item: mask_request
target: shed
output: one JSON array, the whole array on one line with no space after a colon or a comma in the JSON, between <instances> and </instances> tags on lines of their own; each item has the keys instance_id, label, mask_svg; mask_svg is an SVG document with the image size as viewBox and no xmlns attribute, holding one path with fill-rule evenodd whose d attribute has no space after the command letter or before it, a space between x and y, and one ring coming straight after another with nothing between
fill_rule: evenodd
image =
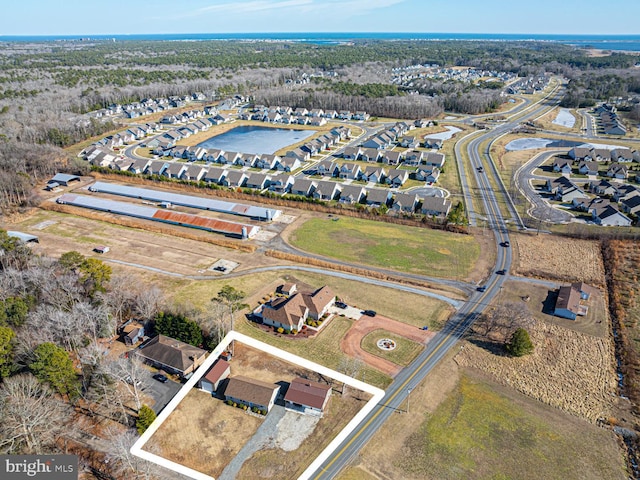
<instances>
[{"instance_id":1,"label":"shed","mask_svg":"<svg viewBox=\"0 0 640 480\"><path fill-rule=\"evenodd\" d=\"M69 183L73 181L79 181L82 179L78 176L69 174L57 173L53 178L49 180L48 184L54 183L58 183L59 185L68 186Z\"/></svg>"},{"instance_id":2,"label":"shed","mask_svg":"<svg viewBox=\"0 0 640 480\"><path fill-rule=\"evenodd\" d=\"M200 381L200 388L205 391L212 394L218 390L222 381L228 377L230 373L230 363L220 357L213 365L211 369L207 373Z\"/></svg>"},{"instance_id":3,"label":"shed","mask_svg":"<svg viewBox=\"0 0 640 480\"><path fill-rule=\"evenodd\" d=\"M301 378L294 378L291 382L289 387L284 397L286 409L309 415L322 416L331 394L331 386Z\"/></svg>"},{"instance_id":4,"label":"shed","mask_svg":"<svg viewBox=\"0 0 640 480\"><path fill-rule=\"evenodd\" d=\"M22 242L23 243L39 243L39 239L37 236L22 232L16 231L7 231L7 235L10 237L16 238Z\"/></svg>"}]
</instances>

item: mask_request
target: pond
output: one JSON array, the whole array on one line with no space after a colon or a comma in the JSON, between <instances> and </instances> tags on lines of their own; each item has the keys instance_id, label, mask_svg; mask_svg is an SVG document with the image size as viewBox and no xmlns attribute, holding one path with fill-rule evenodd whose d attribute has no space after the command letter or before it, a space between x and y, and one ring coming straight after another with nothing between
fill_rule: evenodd
<instances>
[{"instance_id":1,"label":"pond","mask_svg":"<svg viewBox=\"0 0 640 480\"><path fill-rule=\"evenodd\" d=\"M316 130L300 130L254 126L238 126L224 133L210 138L198 144L199 147L210 149L218 149L235 152L257 154L272 154L281 149L304 140L316 133Z\"/></svg>"},{"instance_id":2,"label":"pond","mask_svg":"<svg viewBox=\"0 0 640 480\"><path fill-rule=\"evenodd\" d=\"M510 142L504 147L508 151L515 151L530 150L544 148L570 148L584 145L580 142L543 138L520 138Z\"/></svg>"},{"instance_id":3,"label":"pond","mask_svg":"<svg viewBox=\"0 0 640 480\"><path fill-rule=\"evenodd\" d=\"M426 134L424 138L444 140L443 141L451 139L455 133L462 131L461 129L453 126L445 126L446 130L448 131L427 135Z\"/></svg>"}]
</instances>

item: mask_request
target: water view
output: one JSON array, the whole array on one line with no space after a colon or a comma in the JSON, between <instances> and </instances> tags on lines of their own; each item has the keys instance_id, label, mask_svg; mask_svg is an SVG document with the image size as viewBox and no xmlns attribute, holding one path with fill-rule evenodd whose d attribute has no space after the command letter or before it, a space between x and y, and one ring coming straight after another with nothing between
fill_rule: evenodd
<instances>
[{"instance_id":1,"label":"water view","mask_svg":"<svg viewBox=\"0 0 640 480\"><path fill-rule=\"evenodd\" d=\"M208 149L221 149L227 151L258 154L272 154L281 149L304 140L316 133L316 130L299 130L253 126L239 126L227 132L210 138L197 145Z\"/></svg>"}]
</instances>

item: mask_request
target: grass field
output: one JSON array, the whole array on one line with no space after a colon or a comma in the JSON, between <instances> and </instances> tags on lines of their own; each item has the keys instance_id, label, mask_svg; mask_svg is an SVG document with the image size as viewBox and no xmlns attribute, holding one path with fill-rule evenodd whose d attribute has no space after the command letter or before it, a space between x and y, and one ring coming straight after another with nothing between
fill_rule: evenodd
<instances>
[{"instance_id":1,"label":"grass field","mask_svg":"<svg viewBox=\"0 0 640 480\"><path fill-rule=\"evenodd\" d=\"M625 478L623 466L612 435L608 432L586 425L569 428L568 422L555 422L552 414L535 407L528 408L508 396L500 387L463 375L457 387L432 415L427 415L419 429L408 438L403 449L404 454L396 460L396 466L408 476L420 478L476 479L538 479L543 478L582 479Z\"/></svg>"},{"instance_id":2,"label":"grass field","mask_svg":"<svg viewBox=\"0 0 640 480\"><path fill-rule=\"evenodd\" d=\"M390 361L398 365L405 366L409 365L424 348L424 346L410 340L406 338L387 331L383 329L378 329L368 334L362 339L361 344L362 349L372 354ZM396 349L387 351L380 349L377 345L377 341L384 338L391 339L396 343Z\"/></svg>"},{"instance_id":3,"label":"grass field","mask_svg":"<svg viewBox=\"0 0 640 480\"><path fill-rule=\"evenodd\" d=\"M340 340L351 326L352 321L342 317L336 317L315 337L311 339L290 339L285 336L276 336L257 328L247 320L237 322L236 329L241 332L261 341L333 369L338 369L341 360L348 358L340 349ZM391 382L391 378L375 369L363 365L359 380L364 379L368 383L385 389Z\"/></svg>"},{"instance_id":4,"label":"grass field","mask_svg":"<svg viewBox=\"0 0 640 480\"><path fill-rule=\"evenodd\" d=\"M308 220L289 237L293 245L306 251L341 260L397 270L434 276L464 278L469 274L480 253L479 247L473 237L434 230L403 226L353 218L342 218L338 221L322 218Z\"/></svg>"}]
</instances>

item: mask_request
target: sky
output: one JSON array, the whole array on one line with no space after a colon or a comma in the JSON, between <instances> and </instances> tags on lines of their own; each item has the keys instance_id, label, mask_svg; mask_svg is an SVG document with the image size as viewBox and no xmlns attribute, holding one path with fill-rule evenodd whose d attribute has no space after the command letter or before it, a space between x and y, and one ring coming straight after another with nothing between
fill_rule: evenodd
<instances>
[{"instance_id":1,"label":"sky","mask_svg":"<svg viewBox=\"0 0 640 480\"><path fill-rule=\"evenodd\" d=\"M2 16L0 35L86 35L176 33L341 32L490 33L575 34L639 34L640 0L537 0L526 2L510 0L108 0L0 0Z\"/></svg>"}]
</instances>

